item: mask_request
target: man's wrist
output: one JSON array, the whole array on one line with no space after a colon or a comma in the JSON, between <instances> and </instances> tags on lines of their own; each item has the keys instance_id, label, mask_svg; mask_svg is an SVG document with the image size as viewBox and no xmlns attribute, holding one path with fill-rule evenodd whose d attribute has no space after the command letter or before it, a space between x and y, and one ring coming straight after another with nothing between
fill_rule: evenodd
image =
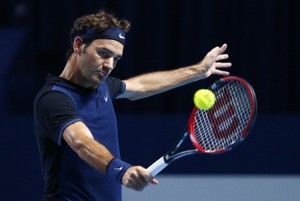
<instances>
[{"instance_id":1,"label":"man's wrist","mask_svg":"<svg viewBox=\"0 0 300 201\"><path fill-rule=\"evenodd\" d=\"M107 175L115 179L121 183L122 183L122 178L127 169L132 166L132 165L126 162L121 160L121 159L114 158L108 163L106 171Z\"/></svg>"}]
</instances>

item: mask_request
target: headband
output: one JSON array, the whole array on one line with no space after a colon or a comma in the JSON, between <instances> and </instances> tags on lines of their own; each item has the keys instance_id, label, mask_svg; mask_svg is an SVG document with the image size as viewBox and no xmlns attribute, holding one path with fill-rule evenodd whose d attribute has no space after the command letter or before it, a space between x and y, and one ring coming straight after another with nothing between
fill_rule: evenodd
<instances>
[{"instance_id":1,"label":"headband","mask_svg":"<svg viewBox=\"0 0 300 201\"><path fill-rule=\"evenodd\" d=\"M97 30L90 29L83 34L81 35L75 35L72 42L73 42L75 38L79 36L83 38L83 40L88 41L98 39L109 39L114 40L119 42L125 46L125 31L117 27L113 26L101 31Z\"/></svg>"}]
</instances>

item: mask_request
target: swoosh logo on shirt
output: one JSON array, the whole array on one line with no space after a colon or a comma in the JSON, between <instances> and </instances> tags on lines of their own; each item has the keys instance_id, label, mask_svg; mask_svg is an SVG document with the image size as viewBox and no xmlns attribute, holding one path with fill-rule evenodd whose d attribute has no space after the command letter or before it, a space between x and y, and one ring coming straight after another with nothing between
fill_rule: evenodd
<instances>
[{"instance_id":1,"label":"swoosh logo on shirt","mask_svg":"<svg viewBox=\"0 0 300 201\"><path fill-rule=\"evenodd\" d=\"M106 91L106 95L104 97L105 102L109 101L108 100L108 93Z\"/></svg>"}]
</instances>

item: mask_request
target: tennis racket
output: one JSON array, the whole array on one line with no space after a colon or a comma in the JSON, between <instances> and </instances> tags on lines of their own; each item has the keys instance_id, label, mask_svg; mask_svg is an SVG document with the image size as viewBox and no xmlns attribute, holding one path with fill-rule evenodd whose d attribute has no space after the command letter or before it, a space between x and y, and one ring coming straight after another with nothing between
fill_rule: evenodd
<instances>
[{"instance_id":1,"label":"tennis racket","mask_svg":"<svg viewBox=\"0 0 300 201\"><path fill-rule=\"evenodd\" d=\"M210 154L217 154L229 151L244 140L250 131L255 121L257 110L257 103L255 93L251 85L247 81L242 78L233 76L228 76L221 79L212 84L209 88L215 95L216 99L214 106L207 110L201 110L195 107L193 109L189 118L187 131L184 134L179 140L168 152L149 167L147 168L154 177L172 162L180 158L187 156L201 153ZM190 136L191 142L193 149L178 152L178 150L187 137Z\"/></svg>"}]
</instances>

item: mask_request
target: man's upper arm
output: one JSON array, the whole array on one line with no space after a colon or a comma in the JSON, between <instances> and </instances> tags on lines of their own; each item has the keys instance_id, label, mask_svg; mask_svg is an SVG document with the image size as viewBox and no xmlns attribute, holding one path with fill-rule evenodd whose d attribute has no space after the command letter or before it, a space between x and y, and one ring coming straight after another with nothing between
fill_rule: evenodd
<instances>
[{"instance_id":1,"label":"man's upper arm","mask_svg":"<svg viewBox=\"0 0 300 201\"><path fill-rule=\"evenodd\" d=\"M138 89L138 85L135 83L134 83L129 79L127 80L123 80L124 86L125 84L125 89L123 93L118 96L117 98L126 98L131 100L135 100L137 95L136 91L142 91Z\"/></svg>"}]
</instances>

